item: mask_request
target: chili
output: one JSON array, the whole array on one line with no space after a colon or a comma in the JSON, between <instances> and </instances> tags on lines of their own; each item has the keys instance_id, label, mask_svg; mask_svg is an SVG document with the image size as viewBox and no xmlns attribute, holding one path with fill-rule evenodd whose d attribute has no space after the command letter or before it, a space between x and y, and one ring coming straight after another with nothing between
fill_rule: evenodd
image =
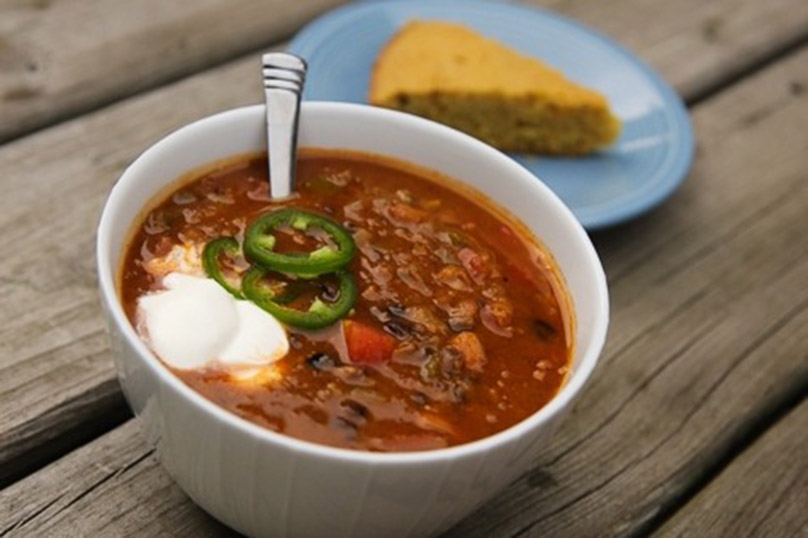
<instances>
[{"instance_id":1,"label":"chili","mask_svg":"<svg viewBox=\"0 0 808 538\"><path fill-rule=\"evenodd\" d=\"M237 299L244 299L244 296L238 288L229 282L222 272L219 261L219 256L224 252L234 257L238 255L239 251L239 245L236 239L229 237L221 237L207 243L204 248L202 256L202 264L206 274L213 279Z\"/></svg>"},{"instance_id":2,"label":"chili","mask_svg":"<svg viewBox=\"0 0 808 538\"><path fill-rule=\"evenodd\" d=\"M354 305L358 294L355 282L349 273L341 271L335 273L339 283L339 296L335 302L326 302L317 297L306 311L300 310L279 303L274 290L264 282L265 278L271 271L264 267L255 264L245 275L242 281L242 288L246 297L280 321L293 327L304 329L319 329L332 324L346 315Z\"/></svg>"},{"instance_id":3,"label":"chili","mask_svg":"<svg viewBox=\"0 0 808 538\"><path fill-rule=\"evenodd\" d=\"M265 267L281 273L291 274L303 278L312 278L340 270L350 263L355 253L355 245L350 233L341 226L327 218L317 214L291 208L279 210L263 215L250 226L245 236L244 247L245 255L253 261ZM288 253L279 253L274 251L276 239L272 232L284 225L288 225L297 230L305 231L312 227L318 228L327 233L337 248L327 245L307 253L296 252Z\"/></svg>"}]
</instances>

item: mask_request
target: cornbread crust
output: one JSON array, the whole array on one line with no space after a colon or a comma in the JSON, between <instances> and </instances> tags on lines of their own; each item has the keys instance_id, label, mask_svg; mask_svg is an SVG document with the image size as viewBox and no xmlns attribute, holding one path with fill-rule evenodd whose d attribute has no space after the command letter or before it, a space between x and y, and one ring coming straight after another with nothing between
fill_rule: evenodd
<instances>
[{"instance_id":1,"label":"cornbread crust","mask_svg":"<svg viewBox=\"0 0 808 538\"><path fill-rule=\"evenodd\" d=\"M450 125L505 151L567 155L579 155L589 153L612 143L620 133L620 121L610 112L608 103L602 94L569 81L561 72L460 25L435 21L411 21L389 40L375 63L371 79L369 98L371 104L405 111Z\"/></svg>"}]
</instances>

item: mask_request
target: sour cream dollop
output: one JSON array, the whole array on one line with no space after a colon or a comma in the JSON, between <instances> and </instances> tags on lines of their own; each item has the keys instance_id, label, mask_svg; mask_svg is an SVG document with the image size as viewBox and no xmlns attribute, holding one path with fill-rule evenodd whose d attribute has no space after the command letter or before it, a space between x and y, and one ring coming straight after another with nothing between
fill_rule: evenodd
<instances>
[{"instance_id":1,"label":"sour cream dollop","mask_svg":"<svg viewBox=\"0 0 808 538\"><path fill-rule=\"evenodd\" d=\"M170 366L179 369L202 368L216 364L231 370L244 370L264 366L283 358L288 353L289 345L284 328L275 318L249 301L237 300L213 280L172 271L162 279L165 290L142 296L138 302L138 331L155 353Z\"/></svg>"}]
</instances>

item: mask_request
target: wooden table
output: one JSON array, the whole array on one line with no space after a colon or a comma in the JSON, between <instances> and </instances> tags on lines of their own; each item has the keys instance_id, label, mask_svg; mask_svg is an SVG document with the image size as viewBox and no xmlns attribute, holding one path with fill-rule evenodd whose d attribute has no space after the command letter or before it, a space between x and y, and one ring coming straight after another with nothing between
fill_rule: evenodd
<instances>
[{"instance_id":1,"label":"wooden table","mask_svg":"<svg viewBox=\"0 0 808 538\"><path fill-rule=\"evenodd\" d=\"M610 34L648 61L682 94L691 111L698 143L696 162L684 186L660 208L630 223L592 235L609 277L613 325L602 361L550 450L536 456L536 467L451 531L447 536L808 536L808 105L808 3L804 0L609 0L533 0ZM252 83L261 52L278 45L315 15L340 3L334 0L0 0L0 445L0 536L225 536L232 533L192 504L168 477L142 439L118 388L99 309L94 272L94 231L105 196L124 167L144 148L179 126L209 113L261 100L260 86Z\"/></svg>"}]
</instances>

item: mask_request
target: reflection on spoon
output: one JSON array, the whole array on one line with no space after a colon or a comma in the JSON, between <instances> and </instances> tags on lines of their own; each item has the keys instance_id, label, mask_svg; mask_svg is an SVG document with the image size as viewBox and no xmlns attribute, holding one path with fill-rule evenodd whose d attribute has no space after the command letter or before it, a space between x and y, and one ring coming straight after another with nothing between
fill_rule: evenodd
<instances>
[{"instance_id":1,"label":"reflection on spoon","mask_svg":"<svg viewBox=\"0 0 808 538\"><path fill-rule=\"evenodd\" d=\"M291 195L294 189L294 175L296 155L298 121L301 95L304 85L307 66L305 61L296 55L280 52L263 54L263 79L265 91L267 131L268 163L271 199L276 200L285 199Z\"/></svg>"}]
</instances>

